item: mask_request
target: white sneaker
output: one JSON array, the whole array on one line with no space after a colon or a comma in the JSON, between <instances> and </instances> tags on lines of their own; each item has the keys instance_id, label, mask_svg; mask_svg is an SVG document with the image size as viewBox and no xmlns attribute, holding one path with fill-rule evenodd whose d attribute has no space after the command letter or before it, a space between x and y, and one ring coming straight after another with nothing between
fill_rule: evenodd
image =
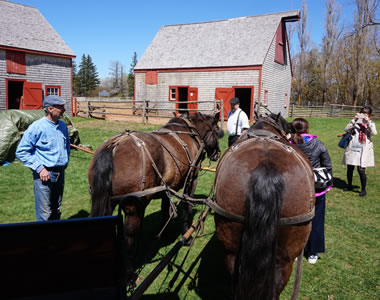
<instances>
[{"instance_id":1,"label":"white sneaker","mask_svg":"<svg viewBox=\"0 0 380 300\"><path fill-rule=\"evenodd\" d=\"M310 255L308 258L309 265L310 264L315 264L317 262L318 258L318 254L314 255Z\"/></svg>"}]
</instances>

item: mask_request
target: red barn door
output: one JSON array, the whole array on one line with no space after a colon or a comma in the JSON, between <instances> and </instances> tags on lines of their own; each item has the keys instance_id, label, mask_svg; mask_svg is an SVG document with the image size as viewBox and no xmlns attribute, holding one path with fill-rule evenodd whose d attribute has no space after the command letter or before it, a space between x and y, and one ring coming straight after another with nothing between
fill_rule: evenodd
<instances>
[{"instance_id":1,"label":"red barn door","mask_svg":"<svg viewBox=\"0 0 380 300\"><path fill-rule=\"evenodd\" d=\"M225 121L228 117L228 114L231 109L229 101L235 96L235 90L232 88L216 88L215 93L215 99L223 101L223 114L221 114L220 113L221 118L222 116L223 115Z\"/></svg>"},{"instance_id":2,"label":"red barn door","mask_svg":"<svg viewBox=\"0 0 380 300\"><path fill-rule=\"evenodd\" d=\"M23 95L21 103L20 108L26 110L33 110L42 109L42 83L29 82L25 81L27 82L24 82L23 91Z\"/></svg>"},{"instance_id":3,"label":"red barn door","mask_svg":"<svg viewBox=\"0 0 380 300\"><path fill-rule=\"evenodd\" d=\"M198 88L189 88L188 95L188 101L198 101ZM196 113L198 110L198 103L194 102L196 103L188 103L189 114L190 113Z\"/></svg>"}]
</instances>

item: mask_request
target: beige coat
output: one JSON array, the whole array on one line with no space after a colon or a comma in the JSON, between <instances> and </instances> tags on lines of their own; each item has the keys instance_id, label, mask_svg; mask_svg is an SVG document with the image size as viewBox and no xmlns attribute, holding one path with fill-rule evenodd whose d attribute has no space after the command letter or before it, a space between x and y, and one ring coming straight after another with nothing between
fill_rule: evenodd
<instances>
[{"instance_id":1,"label":"beige coat","mask_svg":"<svg viewBox=\"0 0 380 300\"><path fill-rule=\"evenodd\" d=\"M375 166L374 157L374 153L373 144L371 140L371 136L377 135L377 132L375 124L372 120L369 120L368 125L368 131L369 135L366 139L365 144L363 144L362 152L353 151L354 138L352 138L347 147L345 151L342 163L346 165L352 165L359 166L363 168ZM345 132L350 132L355 125L355 118L349 122L345 128Z\"/></svg>"}]
</instances>

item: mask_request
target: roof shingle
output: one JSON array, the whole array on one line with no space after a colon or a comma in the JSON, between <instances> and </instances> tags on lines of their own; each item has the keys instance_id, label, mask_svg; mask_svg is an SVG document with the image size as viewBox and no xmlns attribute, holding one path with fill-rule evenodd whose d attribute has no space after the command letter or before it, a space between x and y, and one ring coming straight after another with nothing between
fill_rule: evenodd
<instances>
[{"instance_id":1,"label":"roof shingle","mask_svg":"<svg viewBox=\"0 0 380 300\"><path fill-rule=\"evenodd\" d=\"M75 54L54 29L41 14L37 8L27 6L6 1L0 1L0 45L4 46L24 49L58 54L71 56L75 56Z\"/></svg>"}]
</instances>

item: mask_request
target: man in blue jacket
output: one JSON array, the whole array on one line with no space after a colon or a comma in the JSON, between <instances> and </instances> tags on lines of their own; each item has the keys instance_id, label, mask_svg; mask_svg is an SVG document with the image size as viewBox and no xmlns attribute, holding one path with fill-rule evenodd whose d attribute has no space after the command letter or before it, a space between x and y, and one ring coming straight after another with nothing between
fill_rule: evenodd
<instances>
[{"instance_id":1,"label":"man in blue jacket","mask_svg":"<svg viewBox=\"0 0 380 300\"><path fill-rule=\"evenodd\" d=\"M43 101L43 106L46 116L32 123L25 132L19 144L16 152L16 156L24 165L32 170L34 181L35 207L37 221L45 221L49 220L60 219L61 212L60 210L64 188L64 172L69 162L70 148L70 141L66 124L60 120L65 111L65 100L58 96L54 95L48 95Z\"/></svg>"}]
</instances>

